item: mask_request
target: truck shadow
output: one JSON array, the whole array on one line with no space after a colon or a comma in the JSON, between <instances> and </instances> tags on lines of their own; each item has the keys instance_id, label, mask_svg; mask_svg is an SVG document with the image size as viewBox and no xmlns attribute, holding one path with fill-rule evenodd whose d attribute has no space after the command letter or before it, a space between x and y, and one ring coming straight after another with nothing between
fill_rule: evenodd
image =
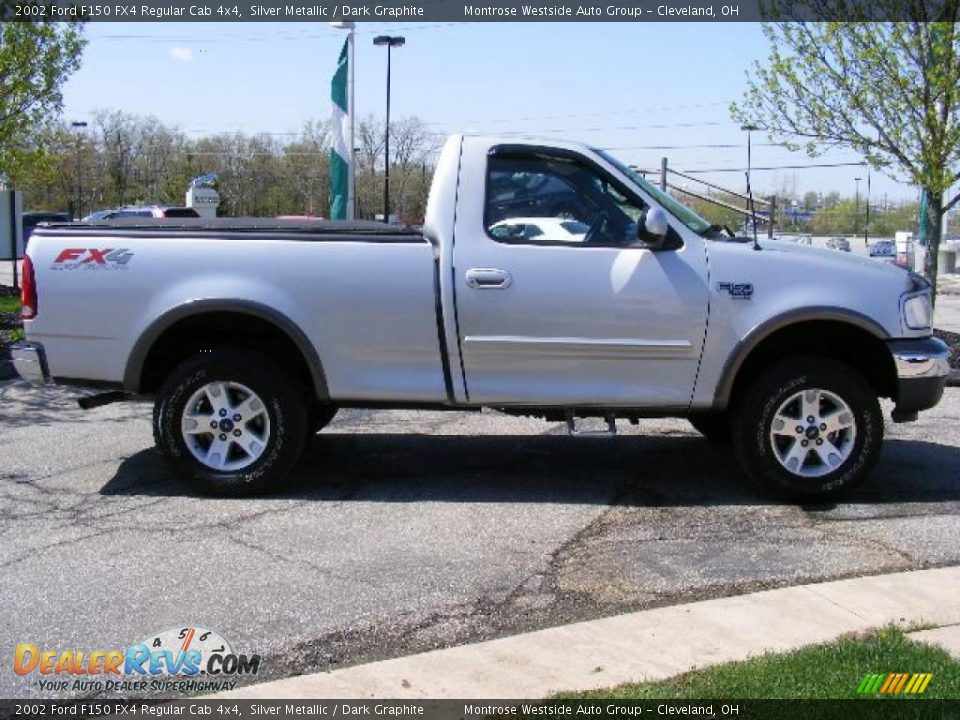
<instances>
[{"instance_id":1,"label":"truck shadow","mask_svg":"<svg viewBox=\"0 0 960 720\"><path fill-rule=\"evenodd\" d=\"M783 503L753 488L728 449L716 446L699 437L632 436L609 439L580 439L563 436L430 436L403 434L339 434L315 435L287 484L263 495L264 499L299 499L313 501L551 503L605 504L652 506L775 505ZM888 439L873 476L843 502L875 504L914 502L944 502L960 500L960 448L923 441ZM197 496L185 483L172 475L158 453L150 448L126 459L99 492L106 495ZM832 504L810 504L809 510L828 510Z\"/></svg>"}]
</instances>

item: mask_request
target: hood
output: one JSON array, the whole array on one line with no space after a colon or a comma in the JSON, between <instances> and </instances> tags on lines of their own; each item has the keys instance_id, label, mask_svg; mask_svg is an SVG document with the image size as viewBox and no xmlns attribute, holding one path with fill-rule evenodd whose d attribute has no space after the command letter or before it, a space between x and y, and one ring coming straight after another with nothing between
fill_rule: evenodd
<instances>
[{"instance_id":1,"label":"hood","mask_svg":"<svg viewBox=\"0 0 960 720\"><path fill-rule=\"evenodd\" d=\"M828 273L844 274L845 271L874 274L878 279L885 278L887 282L901 286L905 289L911 287L910 272L899 266L852 253L794 243L788 241L760 240L762 252L783 253L785 260L820 266Z\"/></svg>"}]
</instances>

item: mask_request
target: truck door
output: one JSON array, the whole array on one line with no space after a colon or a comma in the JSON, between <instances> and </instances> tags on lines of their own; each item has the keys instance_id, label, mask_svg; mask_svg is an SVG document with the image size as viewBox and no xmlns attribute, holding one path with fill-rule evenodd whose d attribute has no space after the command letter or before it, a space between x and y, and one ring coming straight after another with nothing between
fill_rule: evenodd
<instances>
[{"instance_id":1,"label":"truck door","mask_svg":"<svg viewBox=\"0 0 960 720\"><path fill-rule=\"evenodd\" d=\"M490 147L479 139L465 138L460 168L485 168L484 172L461 173L454 238L454 278L461 356L469 402L481 404L686 408L690 402L705 333L708 296L704 241L678 223L671 229L678 248L655 252L638 246L637 228L649 206L640 193L591 158L570 151L519 146Z\"/></svg>"}]
</instances>

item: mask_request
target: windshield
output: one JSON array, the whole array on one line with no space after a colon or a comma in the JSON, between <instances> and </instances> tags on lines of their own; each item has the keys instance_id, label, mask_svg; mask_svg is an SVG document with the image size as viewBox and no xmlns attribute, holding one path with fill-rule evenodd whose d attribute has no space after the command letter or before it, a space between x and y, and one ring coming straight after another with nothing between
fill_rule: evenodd
<instances>
[{"instance_id":1,"label":"windshield","mask_svg":"<svg viewBox=\"0 0 960 720\"><path fill-rule=\"evenodd\" d=\"M613 165L651 196L667 211L675 217L687 227L700 235L712 227L711 223L648 181L640 175L604 151L593 147L593 150Z\"/></svg>"}]
</instances>

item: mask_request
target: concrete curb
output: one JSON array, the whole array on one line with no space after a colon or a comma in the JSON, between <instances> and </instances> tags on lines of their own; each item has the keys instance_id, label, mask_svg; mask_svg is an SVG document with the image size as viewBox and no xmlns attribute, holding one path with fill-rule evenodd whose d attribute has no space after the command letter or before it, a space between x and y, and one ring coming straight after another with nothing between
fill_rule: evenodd
<instances>
[{"instance_id":1,"label":"concrete curb","mask_svg":"<svg viewBox=\"0 0 960 720\"><path fill-rule=\"evenodd\" d=\"M947 387L960 387L960 370L951 370L947 380Z\"/></svg>"},{"instance_id":2,"label":"concrete curb","mask_svg":"<svg viewBox=\"0 0 960 720\"><path fill-rule=\"evenodd\" d=\"M960 566L843 580L787 588L637 612L379 662L248 686L214 696L218 698L281 699L458 698L462 699L541 698L560 692L598 689L632 681L659 680L705 666L832 641L842 635L893 624L905 627L921 623L948 625L960 623Z\"/></svg>"}]
</instances>

